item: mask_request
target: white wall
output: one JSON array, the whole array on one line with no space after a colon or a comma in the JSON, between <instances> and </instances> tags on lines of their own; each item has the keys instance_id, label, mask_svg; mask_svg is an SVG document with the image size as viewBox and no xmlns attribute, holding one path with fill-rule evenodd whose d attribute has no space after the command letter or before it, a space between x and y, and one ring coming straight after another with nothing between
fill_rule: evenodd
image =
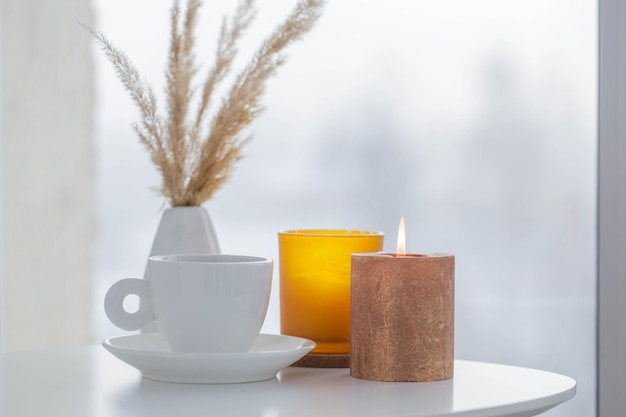
<instances>
[{"instance_id":1,"label":"white wall","mask_svg":"<svg viewBox=\"0 0 626 417\"><path fill-rule=\"evenodd\" d=\"M94 227L92 134L93 88L91 53L91 40L79 22L90 24L93 18L89 1L59 0L3 0L0 26L2 41L0 49L2 56L2 124L0 134L2 141L2 183L4 258L4 333L6 350L15 350L92 342L90 309L92 278L92 246Z\"/></svg>"}]
</instances>

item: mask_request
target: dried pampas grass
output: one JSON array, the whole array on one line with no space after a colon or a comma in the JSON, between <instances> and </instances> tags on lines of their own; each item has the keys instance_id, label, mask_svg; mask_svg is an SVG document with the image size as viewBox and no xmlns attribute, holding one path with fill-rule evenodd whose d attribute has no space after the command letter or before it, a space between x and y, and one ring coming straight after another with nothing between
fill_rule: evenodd
<instances>
[{"instance_id":1,"label":"dried pampas grass","mask_svg":"<svg viewBox=\"0 0 626 417\"><path fill-rule=\"evenodd\" d=\"M171 39L166 74L166 118L159 115L156 97L150 85L145 82L127 56L117 48L100 32L87 28L94 36L139 110L141 118L133 127L141 142L147 149L153 162L162 175L161 193L172 206L197 206L208 200L228 179L236 161L242 158L242 147L250 137L242 137L242 132L262 111L260 100L265 90L265 83L285 61L283 50L310 30L322 12L325 0L301 0L282 24L265 40L244 69L238 74L211 118L208 111L215 89L229 72L237 51L238 41L254 18L254 0L242 0L231 18L223 18L214 65L203 77L204 81L199 90L192 84L197 71L193 49L195 41L194 35L200 0L189 0L183 17L179 1L175 0L170 16ZM197 110L190 109L196 90L199 94Z\"/></svg>"}]
</instances>

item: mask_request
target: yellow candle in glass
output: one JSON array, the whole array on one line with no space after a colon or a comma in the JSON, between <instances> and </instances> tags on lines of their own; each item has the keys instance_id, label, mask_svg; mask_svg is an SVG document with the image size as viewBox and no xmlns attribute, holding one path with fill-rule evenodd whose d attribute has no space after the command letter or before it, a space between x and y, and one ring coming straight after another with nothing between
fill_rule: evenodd
<instances>
[{"instance_id":1,"label":"yellow candle in glass","mask_svg":"<svg viewBox=\"0 0 626 417\"><path fill-rule=\"evenodd\" d=\"M307 338L316 342L317 346L312 353L349 354L350 342L350 277L351 255L355 253L382 251L384 235L378 232L341 230L293 230L279 233L280 294L281 306L281 333Z\"/></svg>"}]
</instances>

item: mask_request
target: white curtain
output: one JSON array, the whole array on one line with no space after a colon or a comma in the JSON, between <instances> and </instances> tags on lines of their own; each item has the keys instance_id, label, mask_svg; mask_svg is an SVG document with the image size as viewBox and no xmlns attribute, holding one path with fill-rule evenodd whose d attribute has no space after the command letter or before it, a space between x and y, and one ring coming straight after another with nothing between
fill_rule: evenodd
<instances>
[{"instance_id":1,"label":"white curtain","mask_svg":"<svg viewBox=\"0 0 626 417\"><path fill-rule=\"evenodd\" d=\"M7 351L14 350L91 343L93 339L91 328L92 246L94 238L93 100L93 71L89 35L78 23L92 24L90 2L70 0L2 0L1 30L1 94L2 189L3 293L4 343Z\"/></svg>"}]
</instances>

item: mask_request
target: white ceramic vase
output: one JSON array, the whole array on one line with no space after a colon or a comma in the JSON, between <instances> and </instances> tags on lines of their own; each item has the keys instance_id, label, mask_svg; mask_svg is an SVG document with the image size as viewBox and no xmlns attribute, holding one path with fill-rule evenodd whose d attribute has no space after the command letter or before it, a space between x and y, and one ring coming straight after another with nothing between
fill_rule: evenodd
<instances>
[{"instance_id":1,"label":"white ceramic vase","mask_svg":"<svg viewBox=\"0 0 626 417\"><path fill-rule=\"evenodd\" d=\"M157 230L149 256L179 254L219 254L220 252L217 236L207 210L202 206L192 206L190 207L176 207L165 210Z\"/></svg>"},{"instance_id":2,"label":"white ceramic vase","mask_svg":"<svg viewBox=\"0 0 626 417\"><path fill-rule=\"evenodd\" d=\"M190 206L188 207L174 207L165 210L158 227L149 256L183 254L219 254L220 252L217 236L207 210L202 206ZM141 331L148 332L158 331L155 321ZM146 264L144 279L149 279L148 268Z\"/></svg>"}]
</instances>

